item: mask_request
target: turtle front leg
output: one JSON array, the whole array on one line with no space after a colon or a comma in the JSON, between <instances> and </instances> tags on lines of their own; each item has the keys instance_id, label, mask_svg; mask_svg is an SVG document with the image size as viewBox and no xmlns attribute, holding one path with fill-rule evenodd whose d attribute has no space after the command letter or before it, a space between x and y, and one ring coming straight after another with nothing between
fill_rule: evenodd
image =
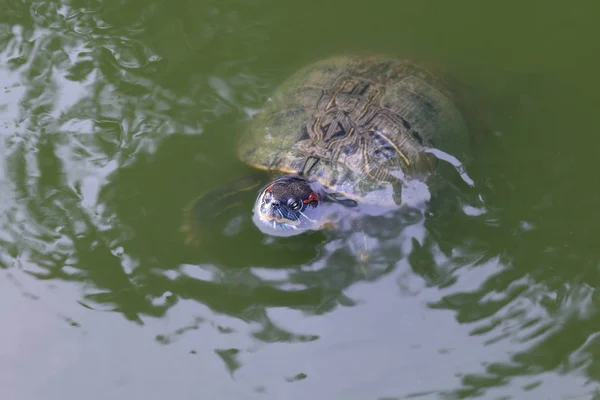
<instances>
[{"instance_id":1,"label":"turtle front leg","mask_svg":"<svg viewBox=\"0 0 600 400\"><path fill-rule=\"evenodd\" d=\"M187 244L192 244L197 245L223 231L224 227L220 224L225 219L225 215L234 212L242 207L247 207L250 212L254 201L249 194L257 191L265 182L265 177L258 174L253 174L236 179L221 187L207 192L193 200L184 210L184 219L180 229L185 235L185 240Z\"/></svg>"}]
</instances>

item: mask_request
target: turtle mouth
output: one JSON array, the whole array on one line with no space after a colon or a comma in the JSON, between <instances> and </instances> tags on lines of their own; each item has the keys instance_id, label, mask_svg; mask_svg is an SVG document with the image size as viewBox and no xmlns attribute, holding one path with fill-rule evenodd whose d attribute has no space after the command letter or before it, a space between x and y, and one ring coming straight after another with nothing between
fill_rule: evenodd
<instances>
[{"instance_id":1,"label":"turtle mouth","mask_svg":"<svg viewBox=\"0 0 600 400\"><path fill-rule=\"evenodd\" d=\"M263 211L259 212L260 220L267 225L273 228L293 229L293 230L297 229L301 221L299 220L295 220L289 219L275 215L269 214L265 214Z\"/></svg>"}]
</instances>

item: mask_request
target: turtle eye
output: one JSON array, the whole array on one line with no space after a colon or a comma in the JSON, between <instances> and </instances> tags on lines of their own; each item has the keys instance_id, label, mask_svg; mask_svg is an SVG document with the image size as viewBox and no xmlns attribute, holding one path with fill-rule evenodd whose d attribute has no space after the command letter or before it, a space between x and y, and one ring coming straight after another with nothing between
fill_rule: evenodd
<instances>
[{"instance_id":1,"label":"turtle eye","mask_svg":"<svg viewBox=\"0 0 600 400\"><path fill-rule=\"evenodd\" d=\"M290 200L290 204L289 207L293 210L298 210L300 208L301 204L299 201L295 200Z\"/></svg>"},{"instance_id":2,"label":"turtle eye","mask_svg":"<svg viewBox=\"0 0 600 400\"><path fill-rule=\"evenodd\" d=\"M265 202L269 202L270 201L272 197L272 193L270 191L266 191L264 194L264 200Z\"/></svg>"}]
</instances>

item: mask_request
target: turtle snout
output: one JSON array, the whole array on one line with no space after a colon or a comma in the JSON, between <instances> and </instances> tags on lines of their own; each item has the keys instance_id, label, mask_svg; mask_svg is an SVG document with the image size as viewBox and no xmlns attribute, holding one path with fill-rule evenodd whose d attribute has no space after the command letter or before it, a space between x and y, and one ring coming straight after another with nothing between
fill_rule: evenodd
<instances>
[{"instance_id":1,"label":"turtle snout","mask_svg":"<svg viewBox=\"0 0 600 400\"><path fill-rule=\"evenodd\" d=\"M262 207L261 208L263 213L271 217L276 217L280 216L283 207L280 201L275 199L269 199L271 200L266 201Z\"/></svg>"}]
</instances>

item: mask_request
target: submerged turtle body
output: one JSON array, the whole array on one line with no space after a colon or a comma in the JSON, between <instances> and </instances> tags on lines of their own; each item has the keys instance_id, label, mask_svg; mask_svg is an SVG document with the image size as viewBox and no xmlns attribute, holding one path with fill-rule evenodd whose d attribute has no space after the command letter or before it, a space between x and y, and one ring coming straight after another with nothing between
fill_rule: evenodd
<instances>
[{"instance_id":1,"label":"submerged turtle body","mask_svg":"<svg viewBox=\"0 0 600 400\"><path fill-rule=\"evenodd\" d=\"M238 143L238 155L243 162L260 169L300 175L311 181L318 182L331 191L359 202L381 205L399 205L396 189L402 187L408 180L423 178L435 169L439 161L430 149L435 149L461 159L469 143L467 126L451 92L439 77L409 61L381 56L342 56L319 61L300 70L285 81L268 101L263 111L257 115Z\"/></svg>"}]
</instances>

